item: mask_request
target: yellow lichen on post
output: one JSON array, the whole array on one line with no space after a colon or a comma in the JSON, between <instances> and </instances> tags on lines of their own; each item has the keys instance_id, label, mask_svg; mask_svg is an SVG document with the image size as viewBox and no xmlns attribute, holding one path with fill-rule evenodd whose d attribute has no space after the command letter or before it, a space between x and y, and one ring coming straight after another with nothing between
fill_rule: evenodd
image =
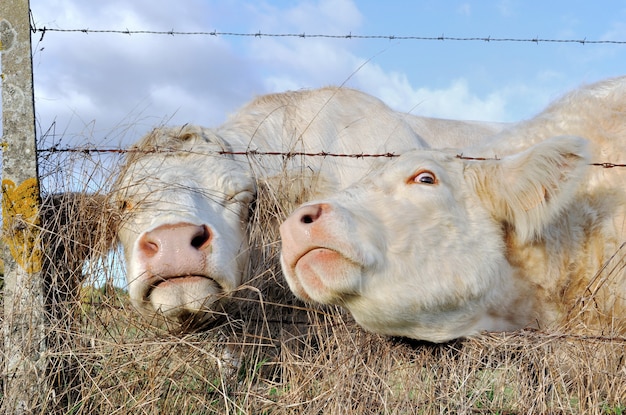
<instances>
[{"instance_id":1,"label":"yellow lichen on post","mask_svg":"<svg viewBox=\"0 0 626 415\"><path fill-rule=\"evenodd\" d=\"M36 178L28 178L18 186L11 180L2 180L2 187L3 242L9 247L13 259L28 273L39 272L42 268L43 254L38 242L40 225L39 212L39 186Z\"/></svg>"}]
</instances>

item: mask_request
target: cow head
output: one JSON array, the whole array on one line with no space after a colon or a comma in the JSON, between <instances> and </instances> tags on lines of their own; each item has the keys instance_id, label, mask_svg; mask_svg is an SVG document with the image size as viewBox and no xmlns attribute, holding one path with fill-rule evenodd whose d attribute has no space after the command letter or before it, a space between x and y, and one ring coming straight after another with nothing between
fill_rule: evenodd
<instances>
[{"instance_id":1,"label":"cow head","mask_svg":"<svg viewBox=\"0 0 626 415\"><path fill-rule=\"evenodd\" d=\"M486 330L506 330L521 327L532 321L534 303L523 297L527 288L514 279L514 269L507 261L503 229L513 229L516 239L528 241L538 238L556 215L570 203L588 163L585 140L575 137L559 137L547 140L520 153L493 160L471 160L458 157L456 151L417 150L402 155L382 171L373 172L356 184L330 198L301 205L281 226L283 272L293 292L305 301L342 305L350 310L358 323L374 332L440 342Z\"/></svg>"},{"instance_id":2,"label":"cow head","mask_svg":"<svg viewBox=\"0 0 626 415\"><path fill-rule=\"evenodd\" d=\"M130 150L121 174L114 186L116 203L123 213L117 236L124 247L127 270L127 280L131 303L145 314L161 314L170 319L200 323L209 317L221 298L240 285L248 255L246 228L248 211L255 194L255 184L248 165L228 154L228 145L210 130L194 126L155 129Z\"/></svg>"}]
</instances>

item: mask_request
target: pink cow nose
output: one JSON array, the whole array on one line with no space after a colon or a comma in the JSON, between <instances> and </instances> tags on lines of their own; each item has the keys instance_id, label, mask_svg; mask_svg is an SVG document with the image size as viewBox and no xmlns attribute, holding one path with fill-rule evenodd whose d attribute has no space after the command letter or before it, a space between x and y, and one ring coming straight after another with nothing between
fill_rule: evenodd
<instances>
[{"instance_id":1,"label":"pink cow nose","mask_svg":"<svg viewBox=\"0 0 626 415\"><path fill-rule=\"evenodd\" d=\"M299 257L301 250L306 250L312 240L323 236L325 232L325 219L332 210L331 204L321 203L319 204L303 205L295 210L280 226L280 231L282 242L282 255L286 260L291 261Z\"/></svg>"},{"instance_id":2,"label":"pink cow nose","mask_svg":"<svg viewBox=\"0 0 626 415\"><path fill-rule=\"evenodd\" d=\"M163 225L143 234L139 241L139 249L148 259L157 256L157 254L166 255L184 256L206 250L211 244L213 236L208 226L204 225L195 225L188 223L171 224Z\"/></svg>"},{"instance_id":3,"label":"pink cow nose","mask_svg":"<svg viewBox=\"0 0 626 415\"><path fill-rule=\"evenodd\" d=\"M312 205L306 205L299 208L295 211L293 216L300 219L298 219L300 223L305 224L311 224L319 220L322 216L322 215L330 210L330 206L327 204L314 204Z\"/></svg>"}]
</instances>

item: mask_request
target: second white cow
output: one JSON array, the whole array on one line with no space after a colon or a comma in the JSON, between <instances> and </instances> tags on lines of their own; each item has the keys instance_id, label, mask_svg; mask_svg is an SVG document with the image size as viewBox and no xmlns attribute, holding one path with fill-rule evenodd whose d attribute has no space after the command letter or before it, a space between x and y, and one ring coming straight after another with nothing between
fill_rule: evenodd
<instances>
[{"instance_id":1,"label":"second white cow","mask_svg":"<svg viewBox=\"0 0 626 415\"><path fill-rule=\"evenodd\" d=\"M360 178L376 164L388 162L390 158L309 157L297 153L375 154L397 153L447 141L456 144L484 137L502 129L502 125L440 120L407 115L393 111L379 100L356 90L341 88L321 89L260 96L236 113L220 128L210 129L194 126L156 128L131 148L114 188L115 199L122 210L122 219L118 233L126 258L128 287L132 303L147 315L160 314L172 320L202 323L217 309L219 302L245 281L245 266L248 260L248 212L256 194L256 181L274 176L319 194L340 189ZM290 156L262 154L267 152L294 154Z\"/></svg>"},{"instance_id":2,"label":"second white cow","mask_svg":"<svg viewBox=\"0 0 626 415\"><path fill-rule=\"evenodd\" d=\"M417 150L401 155L397 160L333 196L302 205L281 226L283 272L293 292L306 301L343 305L364 328L378 333L441 342L485 331L503 331L527 327L607 334L626 333L626 168L589 165L593 163L626 163L626 77L587 86L565 96L536 117L509 129L481 146L464 150Z\"/></svg>"}]
</instances>

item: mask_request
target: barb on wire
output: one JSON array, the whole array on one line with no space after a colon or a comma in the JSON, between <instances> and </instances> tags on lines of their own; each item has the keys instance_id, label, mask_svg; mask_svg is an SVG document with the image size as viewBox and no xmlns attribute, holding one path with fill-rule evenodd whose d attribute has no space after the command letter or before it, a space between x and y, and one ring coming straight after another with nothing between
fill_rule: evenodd
<instances>
[{"instance_id":1,"label":"barb on wire","mask_svg":"<svg viewBox=\"0 0 626 415\"><path fill-rule=\"evenodd\" d=\"M456 158L464 160L474 160L478 161L495 160L500 160L497 156L489 158L487 157L473 157L465 156L461 153L456 155Z\"/></svg>"},{"instance_id":2,"label":"barb on wire","mask_svg":"<svg viewBox=\"0 0 626 415\"><path fill-rule=\"evenodd\" d=\"M33 33L40 32L42 40L46 32L54 32L95 34L108 33L129 35L140 34L173 36L177 35L190 36L210 36L247 37L262 38L260 37L313 38L344 39L368 39L428 41L468 41L493 42L524 42L537 44L542 43L572 43L584 45L589 44L626 44L626 40L588 40L586 37L582 39L556 39L535 37L531 38L515 38L505 37L501 38L489 36L483 37L460 37L440 35L435 37L411 35L404 36L392 35L356 35L352 33L344 34L316 34L294 33L264 33L260 31L253 33L206 31L176 31L172 29L164 31L148 30L112 29L66 28L50 28L44 27L36 28L33 22L31 29Z\"/></svg>"},{"instance_id":3,"label":"barb on wire","mask_svg":"<svg viewBox=\"0 0 626 415\"><path fill-rule=\"evenodd\" d=\"M601 163L590 163L591 166L599 166L605 168L625 167L626 167L626 164L622 163L616 163L605 162Z\"/></svg>"}]
</instances>

